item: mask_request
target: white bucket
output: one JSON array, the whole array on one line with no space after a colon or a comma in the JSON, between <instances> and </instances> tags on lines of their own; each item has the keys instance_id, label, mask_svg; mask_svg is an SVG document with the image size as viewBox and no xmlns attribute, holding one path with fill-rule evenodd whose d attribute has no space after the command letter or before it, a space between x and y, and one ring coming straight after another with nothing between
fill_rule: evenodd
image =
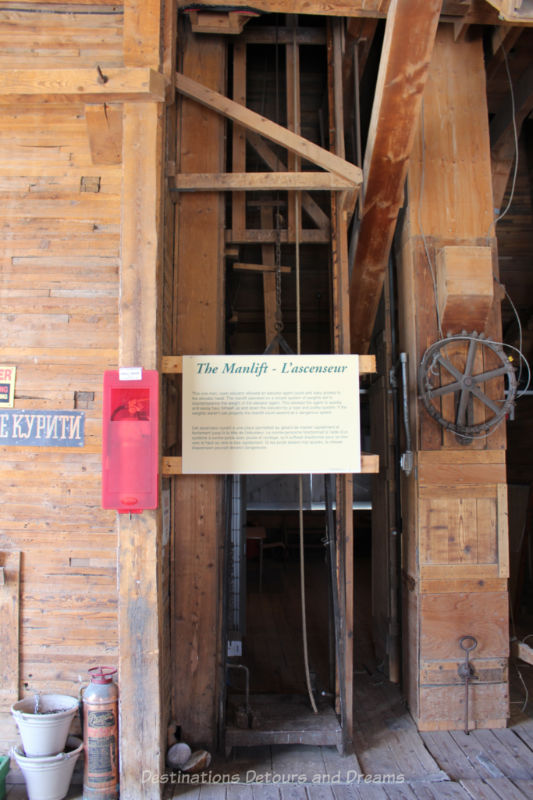
<instances>
[{"instance_id":1,"label":"white bucket","mask_svg":"<svg viewBox=\"0 0 533 800\"><path fill-rule=\"evenodd\" d=\"M83 749L83 743L78 737L69 737L67 746L69 751L60 753L54 756L33 758L24 755L20 745L13 748L12 753L23 774L26 784L27 793L30 800L61 800L67 795L76 762Z\"/></svg>"},{"instance_id":2,"label":"white bucket","mask_svg":"<svg viewBox=\"0 0 533 800\"><path fill-rule=\"evenodd\" d=\"M38 696L38 704L36 709L36 697L28 697L14 704L11 709L12 714L17 724L22 740L24 753L29 757L54 756L63 752L72 720L78 709L78 699L67 695L44 694Z\"/></svg>"}]
</instances>

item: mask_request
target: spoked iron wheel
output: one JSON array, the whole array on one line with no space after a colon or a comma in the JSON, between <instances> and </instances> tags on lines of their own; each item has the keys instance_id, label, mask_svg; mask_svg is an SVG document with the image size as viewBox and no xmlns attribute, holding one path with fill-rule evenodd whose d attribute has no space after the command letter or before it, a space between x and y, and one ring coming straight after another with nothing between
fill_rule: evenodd
<instances>
[{"instance_id":1,"label":"spoked iron wheel","mask_svg":"<svg viewBox=\"0 0 533 800\"><path fill-rule=\"evenodd\" d=\"M431 416L447 430L453 432L465 443L472 439L486 434L494 429L506 416L513 405L516 391L516 380L513 365L500 345L475 334L460 334L437 342L430 346L425 353L419 368L419 389L422 402ZM453 404L448 398L453 397Z\"/></svg>"}]
</instances>

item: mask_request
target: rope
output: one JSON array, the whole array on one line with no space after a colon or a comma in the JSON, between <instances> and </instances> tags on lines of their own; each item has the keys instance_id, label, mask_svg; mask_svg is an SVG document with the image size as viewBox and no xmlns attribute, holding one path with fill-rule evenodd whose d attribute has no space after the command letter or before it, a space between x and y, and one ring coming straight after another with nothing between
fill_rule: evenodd
<instances>
[{"instance_id":1,"label":"rope","mask_svg":"<svg viewBox=\"0 0 533 800\"><path fill-rule=\"evenodd\" d=\"M306 685L310 703L314 714L318 713L311 682L308 649L305 579L304 523L303 512L303 479L301 473L298 477L299 491L299 540L300 574L301 615L303 651ZM301 318L300 263L300 197L299 192L294 192L295 256L296 298L296 320L297 354L301 355ZM296 51L295 32L293 29L293 55L294 59L293 76L293 94L295 131L297 127L298 104L297 99L297 74L295 57ZM295 168L298 168L298 160L295 160Z\"/></svg>"}]
</instances>

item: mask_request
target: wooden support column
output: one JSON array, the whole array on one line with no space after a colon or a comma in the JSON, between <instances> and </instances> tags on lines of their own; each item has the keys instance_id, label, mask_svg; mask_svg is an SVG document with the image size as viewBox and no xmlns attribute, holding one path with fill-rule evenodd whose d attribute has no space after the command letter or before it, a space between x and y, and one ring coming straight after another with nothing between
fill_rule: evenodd
<instances>
[{"instance_id":1,"label":"wooden support column","mask_svg":"<svg viewBox=\"0 0 533 800\"><path fill-rule=\"evenodd\" d=\"M341 627L339 633L339 659L337 665L338 700L342 729L342 744L345 752L351 752L353 745L354 702L353 687L354 588L353 492L353 475L340 473L336 478L336 509L337 597L340 609ZM335 353L350 353L348 246L348 219L337 192L331 198L332 293L333 305L333 344ZM340 20L334 20L328 29L327 53L328 57L328 100L330 119L330 151L344 154L344 144L339 39Z\"/></svg>"},{"instance_id":2,"label":"wooden support column","mask_svg":"<svg viewBox=\"0 0 533 800\"><path fill-rule=\"evenodd\" d=\"M159 775L164 768L164 740L161 736L166 728L166 716L163 710L160 685L163 653L160 545L161 533L161 516L159 509L129 516L119 515L119 620L120 740L121 798L139 797L139 776L146 770ZM122 206L122 239L119 362L121 366L141 366L147 369L158 369L160 360L159 302L160 218L162 167L162 107L155 103L124 104L124 130ZM159 797L159 784L145 784L143 797Z\"/></svg>"},{"instance_id":3,"label":"wooden support column","mask_svg":"<svg viewBox=\"0 0 533 800\"><path fill-rule=\"evenodd\" d=\"M221 667L224 662L221 646L222 572L221 567L224 527L222 499L224 482L222 477L184 475L176 479L174 491L172 618L172 655L174 702L173 712L185 741L214 748L216 743L218 700L221 689ZM176 210L176 235L175 354L215 354L224 352L224 200L221 192L179 194ZM224 170L224 144L225 122L221 115L184 97L179 103L177 163L180 172L220 172ZM225 92L226 50L224 39L216 36L196 37L191 35L182 42L183 73L218 92Z\"/></svg>"},{"instance_id":4,"label":"wooden support column","mask_svg":"<svg viewBox=\"0 0 533 800\"><path fill-rule=\"evenodd\" d=\"M118 569L119 596L120 772L120 796L126 800L141 797L156 800L162 793L158 782L145 782L141 789L139 783L141 774L160 775L164 770L168 704L162 700L162 676L165 660L161 550L161 513L159 509L132 515L118 515L119 536ZM160 269L162 252L163 104L156 102L126 103L123 107L122 233L121 244L119 365L159 369L161 356L160 337ZM124 60L127 65L159 67L160 0L128 0L124 4Z\"/></svg>"},{"instance_id":5,"label":"wooden support column","mask_svg":"<svg viewBox=\"0 0 533 800\"><path fill-rule=\"evenodd\" d=\"M465 728L465 688L458 670L466 655L460 646L461 636L474 636L478 643L470 658L476 674L469 687L469 728L505 727L508 714L507 660L508 656L507 577L508 573L505 447L504 425L485 438L462 444L429 416L417 398L417 369L425 349L440 338L431 271L444 247L490 245L496 266L496 242L491 238L492 204L490 150L482 40L454 42L451 26L441 26L438 32L422 108L423 124L419 125L408 174L409 200L403 229L399 268L400 347L409 355L410 415L415 453L414 467L409 477L403 476L403 621L404 683L410 709L421 730ZM501 341L500 304L494 300L485 329L487 337Z\"/></svg>"}]
</instances>

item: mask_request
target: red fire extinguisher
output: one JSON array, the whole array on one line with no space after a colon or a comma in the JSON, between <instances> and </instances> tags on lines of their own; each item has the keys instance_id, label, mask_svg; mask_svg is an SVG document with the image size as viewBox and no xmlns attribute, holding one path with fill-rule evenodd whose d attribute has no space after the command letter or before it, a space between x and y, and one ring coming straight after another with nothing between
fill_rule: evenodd
<instances>
[{"instance_id":1,"label":"red fire extinguisher","mask_svg":"<svg viewBox=\"0 0 533 800\"><path fill-rule=\"evenodd\" d=\"M118 688L113 679L117 669L111 667L95 667L88 670L92 680L83 693L83 730L85 759L83 789L83 800L115 800L118 795Z\"/></svg>"}]
</instances>

